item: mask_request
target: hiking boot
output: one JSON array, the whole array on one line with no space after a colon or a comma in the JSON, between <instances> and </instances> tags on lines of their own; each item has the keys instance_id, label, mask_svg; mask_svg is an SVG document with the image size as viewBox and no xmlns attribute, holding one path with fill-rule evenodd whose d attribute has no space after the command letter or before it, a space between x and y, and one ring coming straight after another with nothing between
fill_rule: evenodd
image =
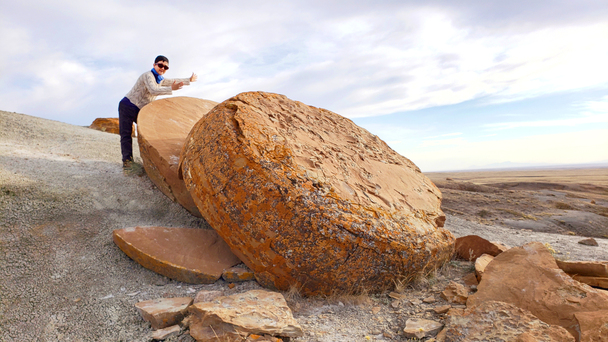
<instances>
[{"instance_id":1,"label":"hiking boot","mask_svg":"<svg viewBox=\"0 0 608 342\"><path fill-rule=\"evenodd\" d=\"M127 171L132 168L133 162L133 160L131 159L129 160L127 160L123 162L123 171Z\"/></svg>"},{"instance_id":2,"label":"hiking boot","mask_svg":"<svg viewBox=\"0 0 608 342\"><path fill-rule=\"evenodd\" d=\"M123 172L127 175L136 175L141 177L145 172L145 171L142 165L137 163L132 160L128 160L124 162L123 163Z\"/></svg>"}]
</instances>

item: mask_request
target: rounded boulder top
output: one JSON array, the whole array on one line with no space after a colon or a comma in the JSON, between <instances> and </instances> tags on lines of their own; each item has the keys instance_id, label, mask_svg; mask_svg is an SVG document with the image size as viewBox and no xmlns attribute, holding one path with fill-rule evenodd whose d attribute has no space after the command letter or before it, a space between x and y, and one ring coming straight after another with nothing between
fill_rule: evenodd
<instances>
[{"instance_id":1,"label":"rounded boulder top","mask_svg":"<svg viewBox=\"0 0 608 342\"><path fill-rule=\"evenodd\" d=\"M395 280L409 278L417 273L437 267L449 259L453 251L454 238L443 226L446 217L441 210L441 192L409 159L398 154L379 138L338 114L291 100L282 95L262 92L249 92L240 94L219 104L195 125L186 139L182 150L180 172L201 214L246 264L255 271L257 280L263 285L284 290L296 285L304 294L326 294L339 292L380 291L392 286Z\"/></svg>"}]
</instances>

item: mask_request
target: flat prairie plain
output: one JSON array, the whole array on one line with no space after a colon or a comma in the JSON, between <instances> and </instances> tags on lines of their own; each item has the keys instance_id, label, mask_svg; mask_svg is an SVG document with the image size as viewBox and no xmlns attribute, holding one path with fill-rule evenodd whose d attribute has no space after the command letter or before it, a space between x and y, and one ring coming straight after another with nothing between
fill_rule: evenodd
<instances>
[{"instance_id":1,"label":"flat prairie plain","mask_svg":"<svg viewBox=\"0 0 608 342\"><path fill-rule=\"evenodd\" d=\"M531 170L514 170L443 172L424 173L441 189L443 196L442 208L446 213L484 224L494 224L510 228L552 233L604 238L608 238L608 168L591 168L587 169L565 168L563 169Z\"/></svg>"}]
</instances>

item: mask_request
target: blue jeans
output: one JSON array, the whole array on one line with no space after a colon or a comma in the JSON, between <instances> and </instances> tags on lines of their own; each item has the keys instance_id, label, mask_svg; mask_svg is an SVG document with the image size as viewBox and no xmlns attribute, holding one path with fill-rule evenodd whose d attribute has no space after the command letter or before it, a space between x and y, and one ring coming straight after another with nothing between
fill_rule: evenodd
<instances>
[{"instance_id":1,"label":"blue jeans","mask_svg":"<svg viewBox=\"0 0 608 342\"><path fill-rule=\"evenodd\" d=\"M128 98L124 97L120 102L118 107L119 117L119 128L122 158L123 162L133 159L132 146L132 135L133 123L137 123L137 119L140 109L130 102Z\"/></svg>"}]
</instances>

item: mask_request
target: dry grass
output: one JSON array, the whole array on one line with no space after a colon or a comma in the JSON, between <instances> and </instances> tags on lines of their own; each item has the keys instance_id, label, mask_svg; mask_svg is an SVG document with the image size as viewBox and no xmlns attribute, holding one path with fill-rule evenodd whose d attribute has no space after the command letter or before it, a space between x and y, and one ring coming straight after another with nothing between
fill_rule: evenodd
<instances>
[{"instance_id":1,"label":"dry grass","mask_svg":"<svg viewBox=\"0 0 608 342\"><path fill-rule=\"evenodd\" d=\"M537 221L538 220L536 217L520 212L514 210L508 209L498 208L500 209L497 209L510 214L524 219Z\"/></svg>"},{"instance_id":2,"label":"dry grass","mask_svg":"<svg viewBox=\"0 0 608 342\"><path fill-rule=\"evenodd\" d=\"M570 205L566 203L560 202L555 202L554 205L555 208L563 210L572 210L575 208Z\"/></svg>"}]
</instances>

